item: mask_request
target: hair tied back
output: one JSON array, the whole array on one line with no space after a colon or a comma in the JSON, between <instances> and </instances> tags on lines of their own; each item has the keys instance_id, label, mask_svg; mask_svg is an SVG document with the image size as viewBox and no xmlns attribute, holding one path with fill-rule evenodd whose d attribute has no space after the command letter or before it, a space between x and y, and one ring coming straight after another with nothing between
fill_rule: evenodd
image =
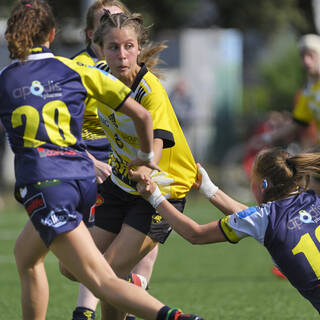
<instances>
[{"instance_id":1,"label":"hair tied back","mask_svg":"<svg viewBox=\"0 0 320 320\"><path fill-rule=\"evenodd\" d=\"M296 174L296 170L295 166L292 162L290 158L287 158L285 161L287 166L293 173L294 176Z\"/></svg>"},{"instance_id":2,"label":"hair tied back","mask_svg":"<svg viewBox=\"0 0 320 320\"><path fill-rule=\"evenodd\" d=\"M100 19L100 23L102 23L108 19L110 18L111 14L109 10L105 9L103 9L103 14Z\"/></svg>"}]
</instances>

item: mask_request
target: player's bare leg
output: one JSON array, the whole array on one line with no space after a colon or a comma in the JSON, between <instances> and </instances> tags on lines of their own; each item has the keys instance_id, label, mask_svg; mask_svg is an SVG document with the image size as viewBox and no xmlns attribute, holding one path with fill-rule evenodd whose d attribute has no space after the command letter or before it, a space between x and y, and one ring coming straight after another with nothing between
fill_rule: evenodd
<instances>
[{"instance_id":1,"label":"player's bare leg","mask_svg":"<svg viewBox=\"0 0 320 320\"><path fill-rule=\"evenodd\" d=\"M109 247L105 253L105 257L113 269L119 277L126 279L133 268L141 259L157 245L157 243L141 232L125 224L124 224L120 232ZM125 318L125 314L116 309L112 306L104 302L101 303L102 319L108 319L121 320Z\"/></svg>"},{"instance_id":2,"label":"player's bare leg","mask_svg":"<svg viewBox=\"0 0 320 320\"><path fill-rule=\"evenodd\" d=\"M95 245L87 229L82 222L75 230L58 235L54 240L51 246L52 251L69 271L90 290L102 301L108 301L114 307L121 310L126 310L144 319L153 320L157 318L158 311L164 306L161 302L151 296L144 290L121 279L117 278L115 274Z\"/></svg>"},{"instance_id":3,"label":"player's bare leg","mask_svg":"<svg viewBox=\"0 0 320 320\"><path fill-rule=\"evenodd\" d=\"M21 295L22 315L22 319L29 320L45 320L49 297L49 290L47 278L44 266L44 259L48 252L48 250L39 236L31 221L29 220L16 242L14 252L21 283Z\"/></svg>"}]
</instances>

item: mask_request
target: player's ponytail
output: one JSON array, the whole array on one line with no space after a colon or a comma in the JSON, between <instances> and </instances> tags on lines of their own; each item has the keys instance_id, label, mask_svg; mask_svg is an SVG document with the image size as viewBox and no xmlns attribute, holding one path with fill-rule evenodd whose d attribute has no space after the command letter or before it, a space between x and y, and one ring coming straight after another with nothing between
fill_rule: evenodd
<instances>
[{"instance_id":1,"label":"player's ponytail","mask_svg":"<svg viewBox=\"0 0 320 320\"><path fill-rule=\"evenodd\" d=\"M255 161L252 173L254 178L264 179L268 182L268 186L264 192L263 201L264 202L276 200L286 197L294 192L301 192L307 189L309 184L310 176L320 174L320 153L303 153L293 156L284 150L278 149L268 149L260 152Z\"/></svg>"},{"instance_id":2,"label":"player's ponytail","mask_svg":"<svg viewBox=\"0 0 320 320\"><path fill-rule=\"evenodd\" d=\"M32 47L44 44L48 39L49 34L51 29L55 28L55 19L51 8L47 2L43 0L21 0L13 9L7 23L7 28L5 33L5 37L8 42L8 47L11 59L18 59L21 61L25 60L29 53Z\"/></svg>"}]
</instances>

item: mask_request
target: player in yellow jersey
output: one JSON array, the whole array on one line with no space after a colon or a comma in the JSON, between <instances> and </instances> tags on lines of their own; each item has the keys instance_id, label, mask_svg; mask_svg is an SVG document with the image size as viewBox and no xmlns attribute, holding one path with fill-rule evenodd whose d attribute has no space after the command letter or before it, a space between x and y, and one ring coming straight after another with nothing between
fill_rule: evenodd
<instances>
[{"instance_id":1,"label":"player in yellow jersey","mask_svg":"<svg viewBox=\"0 0 320 320\"><path fill-rule=\"evenodd\" d=\"M97 106L100 102L92 97L86 100L86 105L82 130L82 137L95 164L95 169L98 173L100 178L99 183L102 183L111 173L111 167L108 162L111 151L111 146L100 124L97 113ZM83 64L91 66L95 66L97 62L103 60L104 58L101 48L92 41L93 35L99 25L100 19L104 12L104 10L108 10L111 14L123 12L129 14L128 8L119 0L97 0L88 9L86 17L86 26L84 30L86 38L86 48L75 55L72 59ZM146 288L147 284L151 277L153 266L157 256L158 251L156 246L152 251L137 264L129 276L129 281ZM97 302L96 298L92 300L85 293L78 296L77 306L73 313L73 320L78 320L87 319L87 315L94 319ZM127 316L127 320L133 320L135 316ZM98 193L102 185L98 184ZM105 66L105 61L102 62Z\"/></svg>"},{"instance_id":2,"label":"player in yellow jersey","mask_svg":"<svg viewBox=\"0 0 320 320\"><path fill-rule=\"evenodd\" d=\"M197 170L195 162L164 88L158 78L149 69L157 63L157 59L152 55L161 51L166 46L148 47L142 48L147 41L145 28L141 16L137 14L132 15L120 14L111 15L106 13L93 39L102 49L112 74L130 87L133 92L132 97L143 105L151 114L153 119L154 139L154 153L161 171L155 173L145 167L139 167L135 173L138 178L140 174L151 174L163 193L178 210L183 210L185 203L185 199L196 178ZM100 205L96 209L96 219L92 234L99 248L105 251L105 256L120 277L125 278L138 261L142 258L159 243L164 243L171 231L170 227L136 191L136 182L128 175L127 164L137 154L139 146L135 130L131 120L105 106L99 106L98 114L104 130L112 146L113 153L111 157L112 173L111 178L107 180L101 193ZM102 308L103 319L120 319L119 311L103 303ZM82 285L80 291L86 290Z\"/></svg>"}]
</instances>

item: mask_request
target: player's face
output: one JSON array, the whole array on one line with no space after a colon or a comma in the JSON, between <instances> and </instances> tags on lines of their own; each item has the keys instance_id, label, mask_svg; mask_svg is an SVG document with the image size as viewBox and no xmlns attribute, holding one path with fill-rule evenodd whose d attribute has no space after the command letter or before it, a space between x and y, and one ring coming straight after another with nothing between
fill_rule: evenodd
<instances>
[{"instance_id":1,"label":"player's face","mask_svg":"<svg viewBox=\"0 0 320 320\"><path fill-rule=\"evenodd\" d=\"M123 82L128 85L130 85L137 72L140 68L137 63L137 59L140 52L137 37L135 30L131 27L124 27L120 29L116 28L112 28L109 32L105 34L103 44L103 53L110 68L113 75L114 75Z\"/></svg>"},{"instance_id":2,"label":"player's face","mask_svg":"<svg viewBox=\"0 0 320 320\"><path fill-rule=\"evenodd\" d=\"M314 50L306 49L301 52L301 59L303 67L309 76L318 76L319 74L319 59L317 54Z\"/></svg>"}]
</instances>

